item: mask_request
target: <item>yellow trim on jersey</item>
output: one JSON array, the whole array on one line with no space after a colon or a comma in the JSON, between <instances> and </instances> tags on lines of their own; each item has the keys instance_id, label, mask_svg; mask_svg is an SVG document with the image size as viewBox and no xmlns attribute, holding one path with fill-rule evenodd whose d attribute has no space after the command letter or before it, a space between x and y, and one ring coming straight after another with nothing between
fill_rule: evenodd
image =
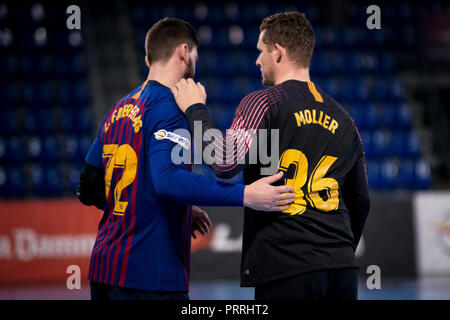
<instances>
[{"instance_id":1,"label":"yellow trim on jersey","mask_svg":"<svg viewBox=\"0 0 450 320\"><path fill-rule=\"evenodd\" d=\"M143 84L141 90L137 93L134 95L133 95L132 99L138 100L137 99L139 98L142 91L145 87L148 81L147 79Z\"/></svg>"},{"instance_id":2,"label":"yellow trim on jersey","mask_svg":"<svg viewBox=\"0 0 450 320\"><path fill-rule=\"evenodd\" d=\"M308 85L310 91L313 95L315 99L318 102L322 102L323 104L323 99L319 92L317 90L313 82L309 81L308 82L307 81Z\"/></svg>"}]
</instances>

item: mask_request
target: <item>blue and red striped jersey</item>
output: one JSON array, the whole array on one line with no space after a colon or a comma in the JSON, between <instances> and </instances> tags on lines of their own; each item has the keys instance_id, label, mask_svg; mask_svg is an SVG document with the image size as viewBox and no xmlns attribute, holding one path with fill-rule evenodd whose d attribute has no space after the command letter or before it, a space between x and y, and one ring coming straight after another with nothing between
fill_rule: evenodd
<instances>
[{"instance_id":1,"label":"blue and red striped jersey","mask_svg":"<svg viewBox=\"0 0 450 320\"><path fill-rule=\"evenodd\" d=\"M86 157L86 162L95 167L104 169L106 202L90 261L89 280L117 286L154 291L189 291L191 219L190 204L229 206L243 206L244 185L235 185L218 182L190 172L188 165L173 163L171 154L175 147L180 145L189 150L190 139L173 132L179 129L189 130L187 120L177 107L170 89L154 81L146 81L144 84L117 102L106 114L99 133Z\"/></svg>"}]
</instances>

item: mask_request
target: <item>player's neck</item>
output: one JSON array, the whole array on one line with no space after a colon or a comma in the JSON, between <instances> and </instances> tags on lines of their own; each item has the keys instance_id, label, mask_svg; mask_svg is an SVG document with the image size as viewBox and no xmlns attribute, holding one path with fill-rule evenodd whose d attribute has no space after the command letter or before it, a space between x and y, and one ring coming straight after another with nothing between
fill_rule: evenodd
<instances>
[{"instance_id":1,"label":"player's neck","mask_svg":"<svg viewBox=\"0 0 450 320\"><path fill-rule=\"evenodd\" d=\"M280 73L276 78L275 85L279 84L284 82L288 80L296 80L304 82L308 82L310 81L309 70L308 68L298 68L294 69L288 69L284 72L280 72Z\"/></svg>"},{"instance_id":2,"label":"player's neck","mask_svg":"<svg viewBox=\"0 0 450 320\"><path fill-rule=\"evenodd\" d=\"M181 73L177 72L176 72L172 69L165 66L158 65L156 64L150 68L148 75L147 80L152 80L156 81L169 88L170 88L174 87L177 82L181 79Z\"/></svg>"}]
</instances>

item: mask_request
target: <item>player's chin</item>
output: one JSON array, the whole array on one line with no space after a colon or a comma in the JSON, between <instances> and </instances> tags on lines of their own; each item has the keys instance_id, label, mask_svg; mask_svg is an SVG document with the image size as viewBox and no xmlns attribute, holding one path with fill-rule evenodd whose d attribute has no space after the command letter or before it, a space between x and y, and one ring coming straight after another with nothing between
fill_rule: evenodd
<instances>
[{"instance_id":1,"label":"player's chin","mask_svg":"<svg viewBox=\"0 0 450 320\"><path fill-rule=\"evenodd\" d=\"M262 80L262 84L265 86L272 86L274 85L274 81L271 79L267 77L264 77L263 75Z\"/></svg>"}]
</instances>

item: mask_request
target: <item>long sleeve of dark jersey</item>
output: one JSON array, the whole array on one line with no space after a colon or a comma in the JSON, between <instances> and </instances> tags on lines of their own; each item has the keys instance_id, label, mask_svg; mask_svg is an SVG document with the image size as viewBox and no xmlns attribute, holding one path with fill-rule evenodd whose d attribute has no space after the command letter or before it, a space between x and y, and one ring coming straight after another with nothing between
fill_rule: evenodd
<instances>
[{"instance_id":1,"label":"long sleeve of dark jersey","mask_svg":"<svg viewBox=\"0 0 450 320\"><path fill-rule=\"evenodd\" d=\"M225 137L221 135L212 137L208 136L207 131L214 132L209 129L215 129L208 111L204 104L195 104L189 107L186 111L186 116L188 120L190 130L194 137L194 143L200 140L195 139L201 132L203 138L201 143L203 159L210 167L214 172L217 177L228 179L234 176L244 169L249 162L249 155L251 148L257 148L257 138L258 130L268 128L268 123L270 120L270 105L272 100L278 97L278 92L274 92L270 96L266 90L261 90L252 93L243 98L236 111L231 126L227 131ZM205 155L211 154L210 160L205 159Z\"/></svg>"},{"instance_id":2,"label":"long sleeve of dark jersey","mask_svg":"<svg viewBox=\"0 0 450 320\"><path fill-rule=\"evenodd\" d=\"M355 250L362 235L364 227L370 208L370 201L367 177L363 151L361 151L360 155L352 168L346 176L343 188L343 195L344 201L350 213L351 227L354 237Z\"/></svg>"}]
</instances>

